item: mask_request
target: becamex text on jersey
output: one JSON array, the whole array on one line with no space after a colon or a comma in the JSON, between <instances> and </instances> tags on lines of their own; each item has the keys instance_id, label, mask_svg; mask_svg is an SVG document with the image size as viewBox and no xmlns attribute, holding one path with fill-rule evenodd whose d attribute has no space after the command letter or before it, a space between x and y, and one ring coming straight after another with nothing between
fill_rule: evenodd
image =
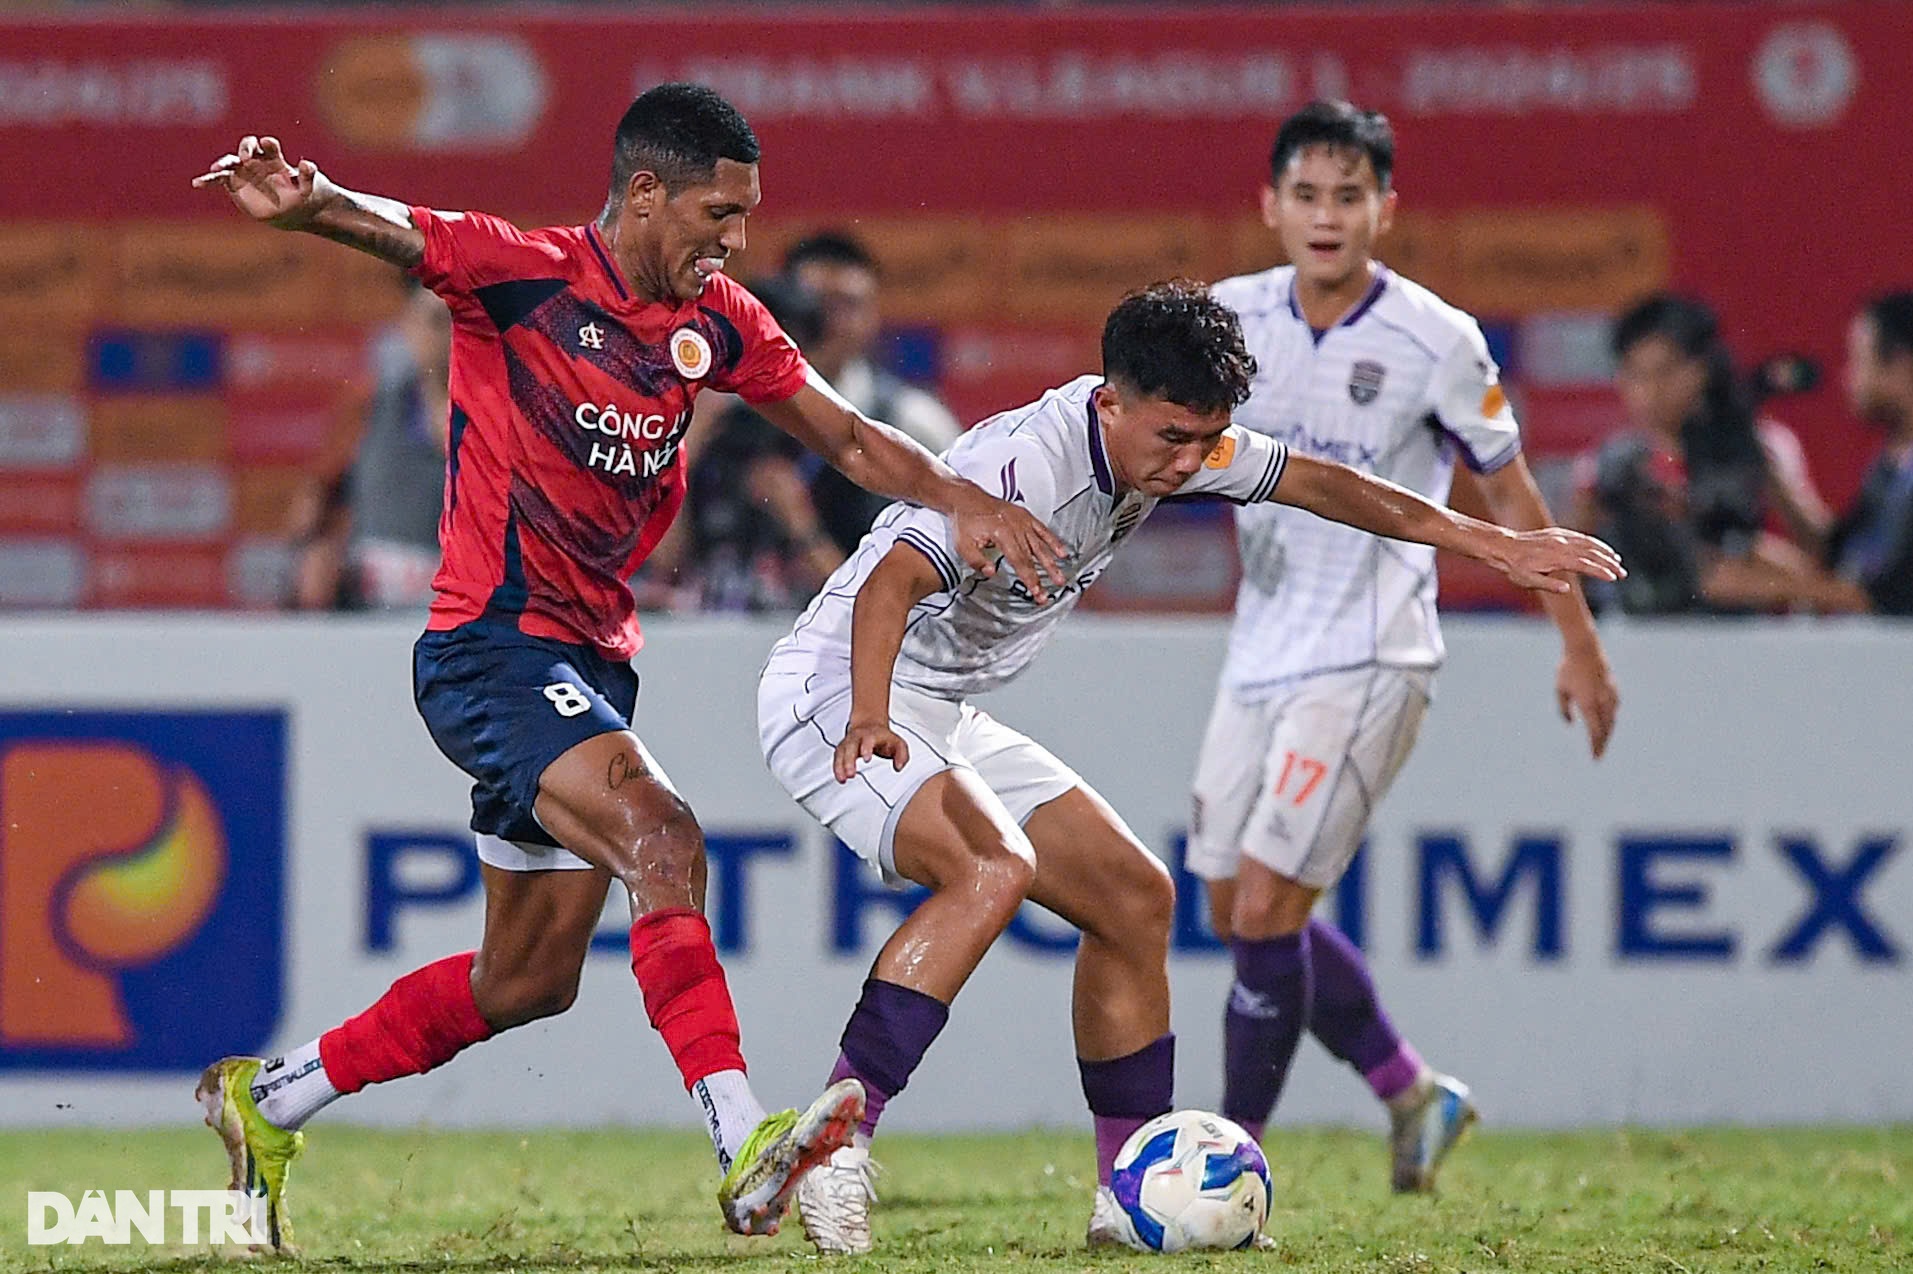
<instances>
[{"instance_id":1,"label":"becamex text on jersey","mask_svg":"<svg viewBox=\"0 0 1913 1274\"><path fill-rule=\"evenodd\" d=\"M1494 472L1520 455L1519 430L1478 323L1419 285L1379 266L1367 295L1333 327L1317 333L1307 322L1296 299L1293 267L1280 267L1216 283L1212 294L1237 311L1258 369L1249 400L1233 414L1240 425L1283 441L1297 453L1339 462L1445 504L1457 455L1476 472ZM1239 698L1257 698L1301 677L1377 663L1403 667L1433 667L1444 655L1436 614L1435 549L1389 540L1288 507L1264 504L1235 511L1242 572L1222 683Z\"/></svg>"}]
</instances>

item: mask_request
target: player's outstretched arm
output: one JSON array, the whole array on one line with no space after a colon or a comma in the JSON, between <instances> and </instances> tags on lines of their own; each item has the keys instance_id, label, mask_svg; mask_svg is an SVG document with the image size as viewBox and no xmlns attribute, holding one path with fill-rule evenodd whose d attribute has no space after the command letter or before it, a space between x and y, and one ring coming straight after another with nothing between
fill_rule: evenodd
<instances>
[{"instance_id":1,"label":"player's outstretched arm","mask_svg":"<svg viewBox=\"0 0 1913 1274\"><path fill-rule=\"evenodd\" d=\"M991 495L961 476L902 432L860 414L813 371L805 386L787 400L757 406L760 414L819 454L852 481L876 494L917 504L949 515L955 523L958 546L967 563L986 577L994 574L997 556L1002 555L1039 603L1046 601L1045 576L1058 584L1064 578L1059 566L1068 556L1064 543L1026 509Z\"/></svg>"},{"instance_id":2,"label":"player's outstretched arm","mask_svg":"<svg viewBox=\"0 0 1913 1274\"><path fill-rule=\"evenodd\" d=\"M1540 602L1561 635L1563 651L1556 678L1557 707L1564 721L1572 722L1578 714L1586 729L1592 754L1598 760L1604 753L1618 713L1619 692L1583 592L1577 585L1564 593L1544 593ZM1500 525L1520 532L1548 527L1554 521L1524 459L1518 455L1493 473L1476 475L1474 479L1492 516Z\"/></svg>"},{"instance_id":3,"label":"player's outstretched arm","mask_svg":"<svg viewBox=\"0 0 1913 1274\"><path fill-rule=\"evenodd\" d=\"M1269 499L1388 538L1428 544L1486 562L1519 587L1550 593L1568 592L1573 574L1612 581L1625 576L1618 554L1599 539L1558 527L1516 532L1459 513L1429 501L1407 489L1338 464L1291 454Z\"/></svg>"},{"instance_id":4,"label":"player's outstretched arm","mask_svg":"<svg viewBox=\"0 0 1913 1274\"><path fill-rule=\"evenodd\" d=\"M195 188L214 186L224 189L237 207L248 216L281 229L309 232L363 251L404 268L416 265L424 258L425 238L412 220L409 206L388 198L349 191L327 179L311 160L302 160L296 167L287 162L277 138L246 136L234 151L213 162L193 183Z\"/></svg>"},{"instance_id":5,"label":"player's outstretched arm","mask_svg":"<svg viewBox=\"0 0 1913 1274\"><path fill-rule=\"evenodd\" d=\"M874 757L888 758L899 772L908 761L908 745L889 725L890 692L895 664L913 606L942 587L941 577L931 560L908 544L896 543L861 585L853 609L851 656L852 701L845 738L836 746L833 775L840 784L853 778L861 761Z\"/></svg>"}]
</instances>

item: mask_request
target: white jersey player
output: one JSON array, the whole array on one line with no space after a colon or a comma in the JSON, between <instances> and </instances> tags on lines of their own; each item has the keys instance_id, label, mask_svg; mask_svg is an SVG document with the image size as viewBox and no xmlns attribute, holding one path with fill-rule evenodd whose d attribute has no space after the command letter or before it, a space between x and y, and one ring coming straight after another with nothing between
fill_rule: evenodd
<instances>
[{"instance_id":1,"label":"white jersey player","mask_svg":"<svg viewBox=\"0 0 1913 1274\"><path fill-rule=\"evenodd\" d=\"M861 1079L868 1098L861 1140L805 1179L798 1204L808 1234L826 1252L869 1249L869 1134L946 1021L950 1001L1026 897L1082 929L1075 970L1075 1040L1105 1188L1117 1149L1142 1122L1171 1108L1173 1074L1166 959L1174 902L1169 876L1108 805L1050 751L966 702L1020 674L1132 530L1165 498L1208 494L1248 504L1274 499L1405 540L1439 544L1494 563L1526 587L1565 588L1565 572L1618 575L1618 562L1600 542L1554 528L1521 537L1460 516L1352 469L1293 454L1280 440L1229 423L1255 372L1234 314L1195 284L1172 282L1129 296L1111 313L1103 337L1104 376L1081 378L974 428L947 453L947 463L1039 516L1069 548L1061 577L1035 592L1008 575L970 570L955 553L948 518L929 509L892 505L771 654L759 687L761 743L771 772L803 807L888 878L926 885L932 892L882 949L848 1024L834 1074ZM1100 1188L1092 1215L1091 1242L1135 1240L1116 1197Z\"/></svg>"},{"instance_id":2,"label":"white jersey player","mask_svg":"<svg viewBox=\"0 0 1913 1274\"><path fill-rule=\"evenodd\" d=\"M1429 1070L1382 1013L1364 960L1343 934L1309 914L1319 894L1338 880L1363 839L1367 820L1411 750L1442 657L1433 548L1396 542L1273 505L1237 512L1242 575L1228 652L1195 775L1189 869L1207 881L1216 928L1233 945L1236 969L1227 1012L1224 1114L1260 1134L1278 1096L1303 1027L1360 1071L1392 1112L1392 1181L1397 1190L1429 1190L1440 1162L1476 1114L1465 1085ZM1393 140L1386 119L1342 102L1315 102L1285 123L1274 145L1262 212L1294 264L1217 283L1213 294L1238 312L1259 371L1236 422L1306 455L1334 459L1443 503L1457 457L1474 473L1493 516L1509 528L1543 527L1551 519L1522 458L1517 425L1480 328L1470 316L1373 260L1370 249L1393 215ZM1619 699L1579 588L1542 596L1565 641L1556 690L1562 715L1582 714L1596 758L1604 749Z\"/></svg>"}]
</instances>

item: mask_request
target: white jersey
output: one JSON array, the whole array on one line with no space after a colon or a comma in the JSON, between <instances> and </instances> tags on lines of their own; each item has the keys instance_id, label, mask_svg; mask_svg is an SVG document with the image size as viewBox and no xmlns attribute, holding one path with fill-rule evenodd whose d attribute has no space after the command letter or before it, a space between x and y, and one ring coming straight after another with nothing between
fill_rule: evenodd
<instances>
[{"instance_id":1,"label":"white jersey","mask_svg":"<svg viewBox=\"0 0 1913 1274\"><path fill-rule=\"evenodd\" d=\"M771 654L770 669L848 675L854 598L872 569L900 542L929 558L943 586L914 607L896 665L894 681L941 698L958 699L1006 684L1033 660L1056 626L1108 564L1115 548L1160 502L1153 496L1117 489L1103 446L1102 431L1091 397L1102 379L1087 375L1046 393L1035 403L992 417L966 433L944 456L957 473L1026 508L1067 544L1066 580L1039 606L1005 563L988 579L969 569L957 549L953 520L923 507L891 505ZM1288 451L1281 443L1231 424L1196 474L1172 498L1207 496L1249 502L1268 499L1279 481Z\"/></svg>"},{"instance_id":2,"label":"white jersey","mask_svg":"<svg viewBox=\"0 0 1913 1274\"><path fill-rule=\"evenodd\" d=\"M1340 462L1445 504L1457 452L1476 472L1492 472L1520 455L1519 431L1477 322L1428 290L1378 266L1370 292L1335 327L1317 335L1295 301L1292 266L1221 281L1212 294L1238 312L1258 370L1249 400L1234 415L1239 424L1282 441L1300 454ZM1239 698L1255 698L1299 677L1375 663L1403 667L1435 667L1444 652L1436 615L1435 550L1428 546L1388 540L1284 506L1260 505L1236 511L1242 573L1222 685Z\"/></svg>"}]
</instances>

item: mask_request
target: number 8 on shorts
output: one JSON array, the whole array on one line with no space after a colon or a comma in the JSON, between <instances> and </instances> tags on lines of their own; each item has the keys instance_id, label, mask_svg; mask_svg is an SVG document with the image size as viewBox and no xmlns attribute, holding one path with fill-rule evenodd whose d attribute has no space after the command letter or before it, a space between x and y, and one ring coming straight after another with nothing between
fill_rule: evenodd
<instances>
[{"instance_id":1,"label":"number 8 on shorts","mask_svg":"<svg viewBox=\"0 0 1913 1274\"><path fill-rule=\"evenodd\" d=\"M557 682L543 687L543 695L553 706L560 716L567 718L575 717L589 710L591 704L578 686L568 682Z\"/></svg>"}]
</instances>

